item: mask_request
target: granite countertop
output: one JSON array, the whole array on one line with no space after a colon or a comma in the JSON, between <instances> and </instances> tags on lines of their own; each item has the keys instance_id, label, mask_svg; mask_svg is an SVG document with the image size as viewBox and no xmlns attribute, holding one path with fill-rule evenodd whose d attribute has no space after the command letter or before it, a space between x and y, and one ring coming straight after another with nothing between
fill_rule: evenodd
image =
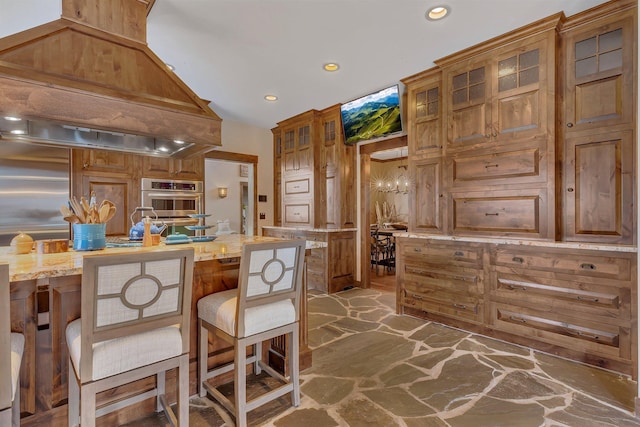
<instances>
[{"instance_id":1,"label":"granite countertop","mask_svg":"<svg viewBox=\"0 0 640 427\"><path fill-rule=\"evenodd\" d=\"M130 247L108 248L97 251L71 251L53 254L39 254L34 251L28 254L18 255L14 254L11 247L0 247L0 263L9 263L10 281L30 280L82 274L83 257L86 255L101 254L132 253L150 251L161 251L179 249L190 247L194 248L195 262L236 257L241 256L242 244L249 242L262 242L282 240L277 238L257 236L246 236L238 234L217 236L216 241L208 242L167 245L163 243L159 245L150 247ZM306 241L306 249L313 249L325 247L327 243L323 242Z\"/></svg>"},{"instance_id":2,"label":"granite countertop","mask_svg":"<svg viewBox=\"0 0 640 427\"><path fill-rule=\"evenodd\" d=\"M511 238L468 237L462 236L438 235L406 232L393 233L395 237L401 237L450 241L473 242L483 243L502 244L554 248L579 249L584 249L605 251L637 253L637 247L626 245L611 245L592 243L568 242L523 239Z\"/></svg>"},{"instance_id":3,"label":"granite countertop","mask_svg":"<svg viewBox=\"0 0 640 427\"><path fill-rule=\"evenodd\" d=\"M262 226L263 229L285 230L290 231L296 231L319 232L336 232L353 231L357 231L357 228L341 228L337 229L321 228L301 228L293 227L271 226Z\"/></svg>"}]
</instances>

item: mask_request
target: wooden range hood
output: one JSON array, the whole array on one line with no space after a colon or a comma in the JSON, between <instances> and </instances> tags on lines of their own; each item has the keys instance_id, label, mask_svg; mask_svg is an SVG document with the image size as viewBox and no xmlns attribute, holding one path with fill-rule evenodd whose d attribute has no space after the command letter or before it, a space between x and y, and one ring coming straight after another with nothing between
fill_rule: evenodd
<instances>
[{"instance_id":1,"label":"wooden range hood","mask_svg":"<svg viewBox=\"0 0 640 427\"><path fill-rule=\"evenodd\" d=\"M186 157L205 152L221 145L221 119L208 107L209 102L201 99L183 82L148 48L146 40L146 20L148 12L153 4L153 0L62 0L61 19L0 39L0 117L15 116L29 120L40 120L70 128L78 128L169 140L186 141L185 148L172 155L176 157Z\"/></svg>"}]
</instances>

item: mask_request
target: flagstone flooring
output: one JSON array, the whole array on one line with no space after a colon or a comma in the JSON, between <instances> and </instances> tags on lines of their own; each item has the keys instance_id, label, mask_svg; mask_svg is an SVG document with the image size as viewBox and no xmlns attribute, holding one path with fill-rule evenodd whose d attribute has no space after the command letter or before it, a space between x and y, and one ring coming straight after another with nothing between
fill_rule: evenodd
<instances>
[{"instance_id":1,"label":"flagstone flooring","mask_svg":"<svg viewBox=\"0 0 640 427\"><path fill-rule=\"evenodd\" d=\"M289 397L283 397L249 413L249 425L282 427L379 426L429 427L564 426L577 427L640 426L640 420L633 416L634 400L637 384L627 377L435 323L395 314L395 293L383 290L355 288L332 295L312 293L309 299L309 338L313 353L313 366L302 372L302 398L299 408L290 407ZM233 420L220 406L208 399L193 398L191 404L191 426L233 426ZM161 415L128 424L132 427L167 425ZM262 377L252 380L252 392L260 389L271 380ZM225 393L233 393L230 385Z\"/></svg>"}]
</instances>

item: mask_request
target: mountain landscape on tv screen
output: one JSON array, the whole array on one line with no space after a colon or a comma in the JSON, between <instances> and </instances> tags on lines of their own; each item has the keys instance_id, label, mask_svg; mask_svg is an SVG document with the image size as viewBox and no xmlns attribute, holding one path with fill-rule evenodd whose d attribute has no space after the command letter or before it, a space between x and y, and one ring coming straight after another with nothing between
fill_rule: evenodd
<instances>
[{"instance_id":1,"label":"mountain landscape on tv screen","mask_svg":"<svg viewBox=\"0 0 640 427\"><path fill-rule=\"evenodd\" d=\"M402 130L400 114L399 97L397 92L391 92L389 94L350 109L348 109L348 103L342 111L342 119L344 130L346 144L354 144L358 142L371 139L398 132Z\"/></svg>"}]
</instances>

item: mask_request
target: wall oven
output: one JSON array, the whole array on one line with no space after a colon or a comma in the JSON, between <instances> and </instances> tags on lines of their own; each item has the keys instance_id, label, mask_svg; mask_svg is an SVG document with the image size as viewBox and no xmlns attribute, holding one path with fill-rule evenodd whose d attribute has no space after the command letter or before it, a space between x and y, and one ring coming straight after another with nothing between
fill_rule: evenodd
<instances>
[{"instance_id":1,"label":"wall oven","mask_svg":"<svg viewBox=\"0 0 640 427\"><path fill-rule=\"evenodd\" d=\"M155 211L160 219L171 228L197 224L198 220L190 217L190 214L202 213L203 204L203 181L197 181L173 180L150 178L142 178L142 203L144 207L152 207Z\"/></svg>"}]
</instances>

